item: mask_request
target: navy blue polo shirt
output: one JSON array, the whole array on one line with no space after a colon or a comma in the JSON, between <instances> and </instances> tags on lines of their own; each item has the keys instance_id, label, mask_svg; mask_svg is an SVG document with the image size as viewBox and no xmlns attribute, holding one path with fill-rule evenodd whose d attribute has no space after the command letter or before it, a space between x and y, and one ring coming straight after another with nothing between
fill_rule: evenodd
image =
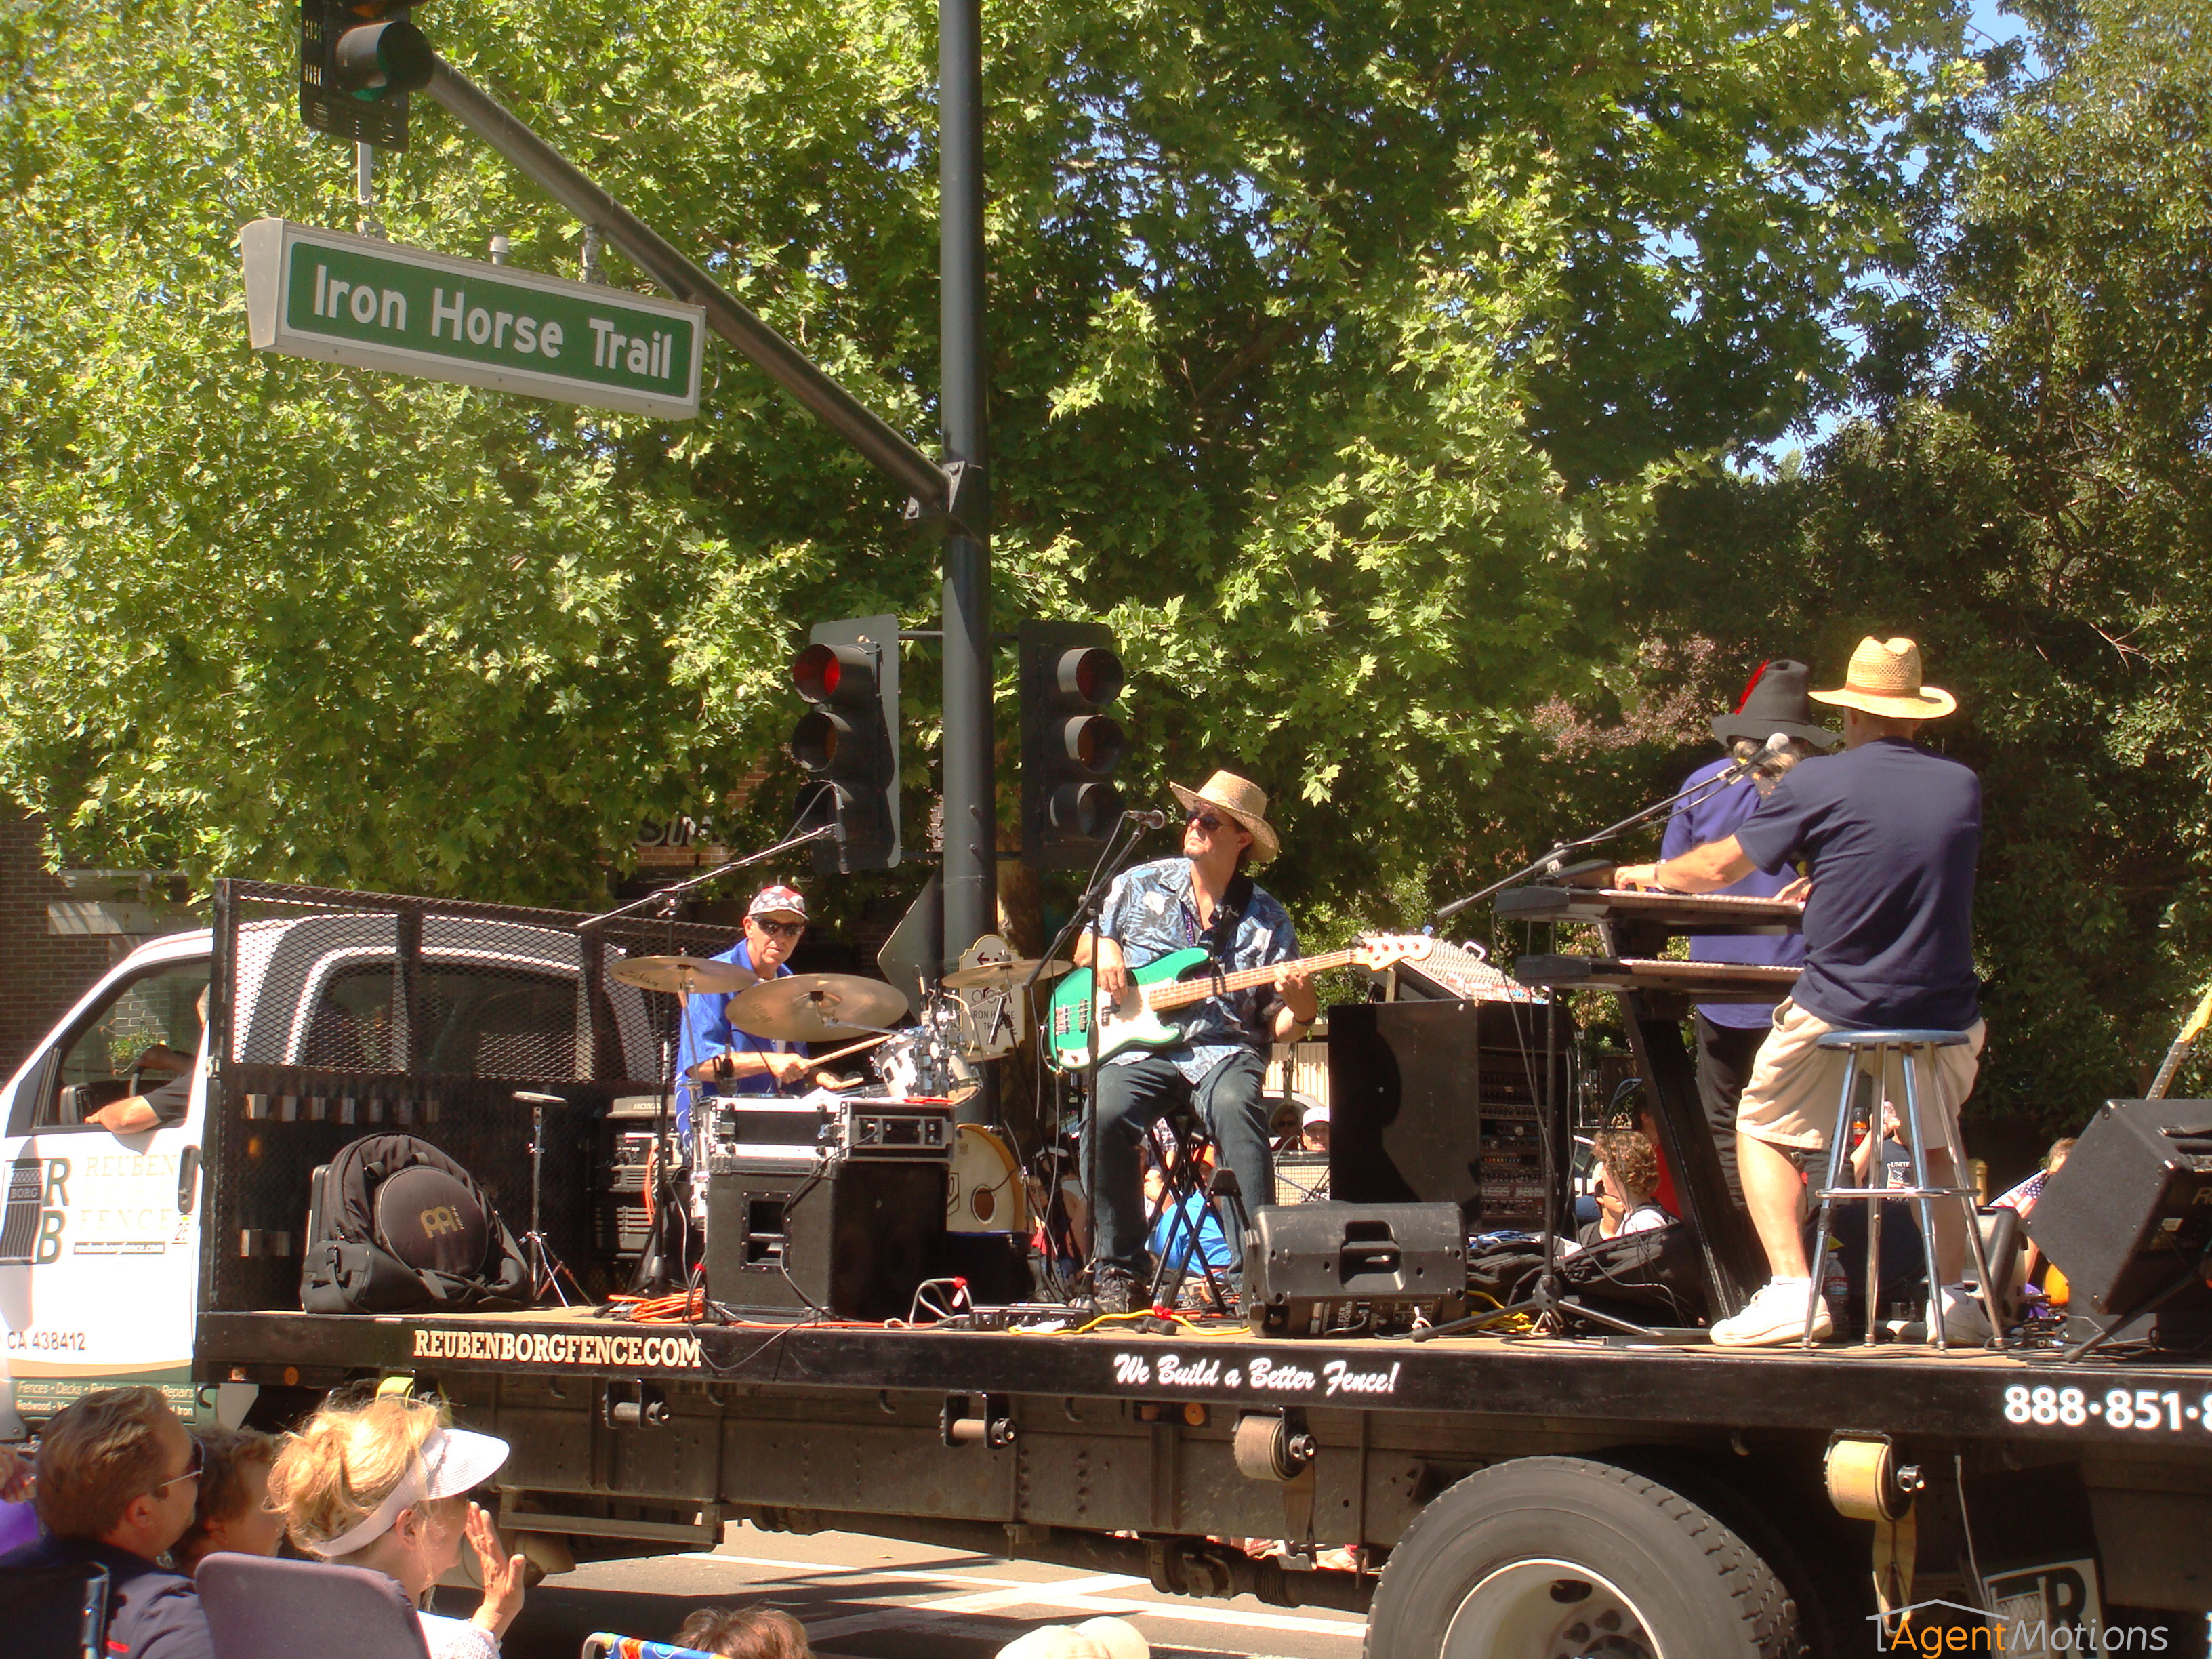
<instances>
[{"instance_id":1,"label":"navy blue polo shirt","mask_svg":"<svg viewBox=\"0 0 2212 1659\"><path fill-rule=\"evenodd\" d=\"M62 1566L89 1562L106 1567L110 1577L106 1650L110 1659L213 1659L213 1644L207 1620L191 1580L129 1552L95 1541L63 1540L49 1535L0 1557L0 1565L27 1567Z\"/></svg>"},{"instance_id":2,"label":"navy blue polo shirt","mask_svg":"<svg viewBox=\"0 0 2212 1659\"><path fill-rule=\"evenodd\" d=\"M1755 784L1747 776L1693 804L1677 805L1668 820L1660 856L1662 861L1734 835L1761 803ZM1693 935L1688 940L1691 960L1768 965L1798 966L1806 959L1802 936L1793 933L1780 934ZM1738 1029L1762 1029L1769 1025L1778 996L1768 1002L1729 1002L1698 1006L1698 1011L1716 1025ZM1770 897L1796 878L1794 869L1775 873L1757 870L1717 891L1723 894ZM1719 775L1734 765L1732 757L1724 757L1696 769L1684 781L1684 793Z\"/></svg>"},{"instance_id":3,"label":"navy blue polo shirt","mask_svg":"<svg viewBox=\"0 0 2212 1659\"><path fill-rule=\"evenodd\" d=\"M1831 1024L1845 1029L1969 1029L1979 1018L1972 941L1972 906L1980 831L1979 781L1967 767L1893 737L1799 763L1735 834L1742 850L1770 874L1802 859L1813 879L1802 925L1808 962L1792 994L1795 1004Z\"/></svg>"}]
</instances>

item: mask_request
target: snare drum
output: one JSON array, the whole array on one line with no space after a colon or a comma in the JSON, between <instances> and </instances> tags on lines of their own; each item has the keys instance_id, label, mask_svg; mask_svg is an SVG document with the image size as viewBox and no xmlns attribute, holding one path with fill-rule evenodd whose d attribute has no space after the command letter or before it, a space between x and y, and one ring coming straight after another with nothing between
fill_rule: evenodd
<instances>
[{"instance_id":1,"label":"snare drum","mask_svg":"<svg viewBox=\"0 0 2212 1659\"><path fill-rule=\"evenodd\" d=\"M960 1053L952 1032L945 1022L931 1021L904 1030L877 1047L872 1064L889 1094L910 1098L962 1099L980 1086L974 1067Z\"/></svg>"}]
</instances>

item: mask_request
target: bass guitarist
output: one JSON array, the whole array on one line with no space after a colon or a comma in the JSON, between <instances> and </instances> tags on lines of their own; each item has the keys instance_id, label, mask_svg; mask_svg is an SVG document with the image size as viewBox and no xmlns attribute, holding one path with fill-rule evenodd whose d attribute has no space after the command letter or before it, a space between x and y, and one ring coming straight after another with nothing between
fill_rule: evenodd
<instances>
[{"instance_id":1,"label":"bass guitarist","mask_svg":"<svg viewBox=\"0 0 2212 1659\"><path fill-rule=\"evenodd\" d=\"M1139 1155L1139 1142L1153 1123L1178 1107L1194 1109L1250 1203L1267 1202L1273 1194L1273 1167L1261 1094L1267 1044L1297 1041L1319 1015L1318 1001L1305 972L1285 966L1271 983L1196 1002L1181 1016L1181 1041L1170 1047L1115 1054L1101 1064L1097 1083L1097 1169L1085 1171L1094 1204L1094 1295L1100 1313L1133 1312L1148 1281ZM1187 813L1182 855L1133 867L1116 878L1103 905L1095 976L1099 992L1119 996L1129 986L1131 971L1178 950L1206 948L1223 973L1291 963L1299 954L1292 924L1279 902L1254 884L1245 867L1274 857L1280 841L1266 819L1267 796L1255 784L1218 770L1200 790L1170 785ZM1232 1276L1242 1285L1242 1240L1229 1224ZM1074 951L1078 965L1092 966L1087 931Z\"/></svg>"}]
</instances>

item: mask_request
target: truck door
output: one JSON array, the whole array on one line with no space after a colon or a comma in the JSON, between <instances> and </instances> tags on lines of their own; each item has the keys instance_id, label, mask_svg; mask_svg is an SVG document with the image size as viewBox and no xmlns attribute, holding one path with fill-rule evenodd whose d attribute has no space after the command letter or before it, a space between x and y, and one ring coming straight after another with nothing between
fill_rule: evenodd
<instances>
[{"instance_id":1,"label":"truck door","mask_svg":"<svg viewBox=\"0 0 2212 1659\"><path fill-rule=\"evenodd\" d=\"M109 1387L155 1384L183 1416L194 1410L190 1376L198 1278L201 1129L206 1108L206 1052L198 1006L211 971L206 955L182 957L158 951L153 960L123 968L64 1024L0 1099L0 1169L6 1178L4 1213L0 1213L0 1328L13 1407L25 1419L42 1419L84 1393ZM101 1106L153 1091L180 1073L157 1063L164 1051L191 1057L189 1100L179 1120L122 1134L87 1119Z\"/></svg>"}]
</instances>

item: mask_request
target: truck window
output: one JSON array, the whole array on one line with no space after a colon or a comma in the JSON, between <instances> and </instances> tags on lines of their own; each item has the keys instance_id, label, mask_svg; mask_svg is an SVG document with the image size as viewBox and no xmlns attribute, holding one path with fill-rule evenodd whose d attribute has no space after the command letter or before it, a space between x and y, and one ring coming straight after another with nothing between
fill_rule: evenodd
<instances>
[{"instance_id":1,"label":"truck window","mask_svg":"<svg viewBox=\"0 0 2212 1659\"><path fill-rule=\"evenodd\" d=\"M198 1000L210 982L210 964L204 961L161 967L126 982L65 1041L59 1066L49 1075L53 1080L39 1103L31 1127L35 1130L79 1127L100 1107L135 1094L143 1094L173 1080L190 1066L175 1063L180 1055L196 1060L202 1045Z\"/></svg>"},{"instance_id":2,"label":"truck window","mask_svg":"<svg viewBox=\"0 0 2212 1659\"><path fill-rule=\"evenodd\" d=\"M420 1032L415 1066L397 1053L393 970L387 963L346 969L327 981L309 1027L305 1066L338 1070L549 1080L574 1077L576 1066L577 986L571 977L513 969L425 964L419 973Z\"/></svg>"}]
</instances>

